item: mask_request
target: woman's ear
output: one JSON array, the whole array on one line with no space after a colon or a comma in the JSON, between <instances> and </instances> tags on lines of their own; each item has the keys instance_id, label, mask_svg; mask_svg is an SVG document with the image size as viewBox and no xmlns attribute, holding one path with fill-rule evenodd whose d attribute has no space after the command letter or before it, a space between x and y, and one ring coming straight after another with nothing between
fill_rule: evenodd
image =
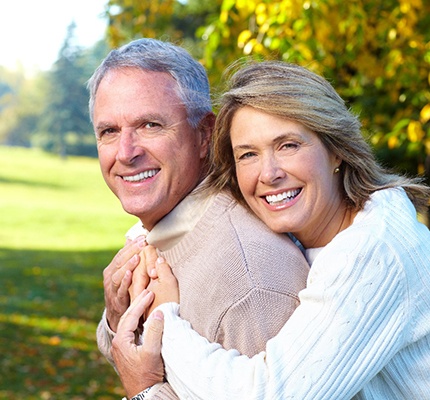
<instances>
[{"instance_id":1,"label":"woman's ear","mask_svg":"<svg viewBox=\"0 0 430 400\"><path fill-rule=\"evenodd\" d=\"M334 169L340 169L340 167L343 161L339 156L335 155L334 154L333 160L334 158Z\"/></svg>"}]
</instances>

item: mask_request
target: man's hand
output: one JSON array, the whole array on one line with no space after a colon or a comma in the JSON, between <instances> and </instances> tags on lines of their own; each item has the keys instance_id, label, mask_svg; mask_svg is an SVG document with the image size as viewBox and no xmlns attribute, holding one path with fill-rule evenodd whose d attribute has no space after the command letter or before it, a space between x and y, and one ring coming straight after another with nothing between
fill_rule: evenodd
<instances>
[{"instance_id":1,"label":"man's hand","mask_svg":"<svg viewBox=\"0 0 430 400\"><path fill-rule=\"evenodd\" d=\"M104 269L103 274L104 295L106 308L106 315L110 328L115 332L121 317L127 309L130 303L130 298L128 290L132 280L132 273L139 263L140 259L139 255L146 243L144 237L140 237L135 240L127 243L116 255L108 266Z\"/></svg>"},{"instance_id":2,"label":"man's hand","mask_svg":"<svg viewBox=\"0 0 430 400\"><path fill-rule=\"evenodd\" d=\"M158 383L163 381L164 373L164 369L161 354L161 340L163 328L163 315L161 311L157 311L151 315L145 325L143 337L143 345L135 344L135 331L138 327L139 321L154 299L153 293L144 290L132 303L120 320L117 333L112 343L112 353L119 376L126 392L127 397L131 398L145 389Z\"/></svg>"}]
</instances>

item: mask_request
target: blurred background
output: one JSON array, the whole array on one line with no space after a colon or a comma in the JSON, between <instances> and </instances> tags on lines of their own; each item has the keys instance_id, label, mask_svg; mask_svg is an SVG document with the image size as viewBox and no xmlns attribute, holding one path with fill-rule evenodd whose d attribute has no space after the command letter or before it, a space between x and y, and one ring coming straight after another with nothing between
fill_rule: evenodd
<instances>
[{"instance_id":1,"label":"blurred background","mask_svg":"<svg viewBox=\"0 0 430 400\"><path fill-rule=\"evenodd\" d=\"M223 72L230 63L242 57L285 60L301 64L326 77L362 120L364 132L382 163L400 172L420 175L429 182L430 171L430 3L426 0L359 0L347 2L340 0L90 0L38 0L26 0L9 4L3 2L0 17L1 52L0 65L0 399L117 399L124 395L115 372L99 355L95 342L95 330L103 308L102 271L124 242L124 233L135 220L123 212L119 203L106 187L99 171L95 141L87 110L86 81L110 49L139 37L151 37L172 41L184 47L207 68L215 98L223 88ZM428 224L428 215L420 215L421 219Z\"/></svg>"}]
</instances>

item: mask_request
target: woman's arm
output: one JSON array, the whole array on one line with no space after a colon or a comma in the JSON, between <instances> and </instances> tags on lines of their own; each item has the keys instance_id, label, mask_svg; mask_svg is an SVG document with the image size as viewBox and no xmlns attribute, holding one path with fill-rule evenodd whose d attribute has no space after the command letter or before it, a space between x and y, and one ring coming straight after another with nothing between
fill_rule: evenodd
<instances>
[{"instance_id":1,"label":"woman's arm","mask_svg":"<svg viewBox=\"0 0 430 400\"><path fill-rule=\"evenodd\" d=\"M207 399L304 399L351 398L387 363L403 344L404 319L407 295L403 275L391 250L379 242L377 253L374 246L366 246L367 236L359 238L344 252L338 250L331 254L329 250L324 257L324 262L313 265L309 278L308 288L302 291L300 296L301 304L279 334L267 343L266 352L250 358L241 355L236 351L227 351L217 344L211 344L193 331L188 323L178 317L177 307L172 303L160 306L165 315L165 321L162 352L168 380L180 398Z\"/></svg>"}]
</instances>

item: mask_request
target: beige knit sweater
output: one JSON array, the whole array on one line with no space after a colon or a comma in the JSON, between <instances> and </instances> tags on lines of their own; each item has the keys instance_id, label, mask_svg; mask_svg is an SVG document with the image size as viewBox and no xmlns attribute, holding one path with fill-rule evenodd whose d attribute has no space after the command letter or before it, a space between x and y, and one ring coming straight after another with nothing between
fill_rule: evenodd
<instances>
[{"instance_id":1,"label":"beige knit sweater","mask_svg":"<svg viewBox=\"0 0 430 400\"><path fill-rule=\"evenodd\" d=\"M256 354L265 349L266 341L276 335L298 305L298 292L305 287L309 267L300 251L287 236L273 233L259 220L243 207L239 205L227 194L218 194L212 204L192 231L187 234L178 244L162 254L170 264L178 280L181 294L180 313L182 317L190 322L196 331L211 341L218 342L228 349L234 348L249 356ZM98 330L98 341L101 352L112 362L110 350L111 337L106 340L108 335L102 322ZM178 399L167 382L160 387L157 393L150 396L156 399Z\"/></svg>"}]
</instances>

